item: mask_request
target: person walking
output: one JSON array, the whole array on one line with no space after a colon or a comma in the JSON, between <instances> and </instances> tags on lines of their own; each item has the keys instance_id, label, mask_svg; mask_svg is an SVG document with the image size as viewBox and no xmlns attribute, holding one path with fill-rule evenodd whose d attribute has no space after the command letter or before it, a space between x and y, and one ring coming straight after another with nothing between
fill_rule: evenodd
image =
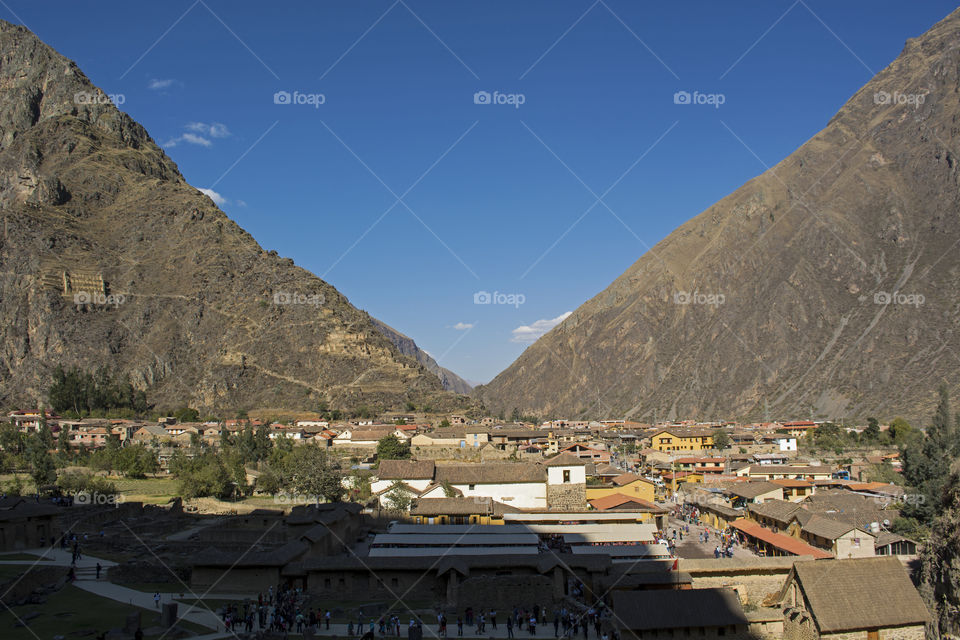
<instances>
[{"instance_id":1,"label":"person walking","mask_svg":"<svg viewBox=\"0 0 960 640\"><path fill-rule=\"evenodd\" d=\"M159 592L155 592L153 598L155 602L155 607L159 609L160 607L160 603L161 597Z\"/></svg>"},{"instance_id":2,"label":"person walking","mask_svg":"<svg viewBox=\"0 0 960 640\"><path fill-rule=\"evenodd\" d=\"M462 637L463 635L463 619L459 614L457 620L458 636Z\"/></svg>"},{"instance_id":3,"label":"person walking","mask_svg":"<svg viewBox=\"0 0 960 640\"><path fill-rule=\"evenodd\" d=\"M330 628L331 614L331 610L327 609L324 616L325 620L326 629L329 630Z\"/></svg>"},{"instance_id":4,"label":"person walking","mask_svg":"<svg viewBox=\"0 0 960 640\"><path fill-rule=\"evenodd\" d=\"M507 632L507 638L514 638L513 627L514 626L513 621L513 617L508 615L506 624Z\"/></svg>"}]
</instances>

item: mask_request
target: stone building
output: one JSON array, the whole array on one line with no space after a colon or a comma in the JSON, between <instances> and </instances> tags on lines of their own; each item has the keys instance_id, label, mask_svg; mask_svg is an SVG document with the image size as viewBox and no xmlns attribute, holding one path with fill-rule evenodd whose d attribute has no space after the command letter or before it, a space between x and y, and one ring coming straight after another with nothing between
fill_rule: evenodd
<instances>
[{"instance_id":1,"label":"stone building","mask_svg":"<svg viewBox=\"0 0 960 640\"><path fill-rule=\"evenodd\" d=\"M61 511L53 505L29 502L20 497L0 498L0 551L13 551L23 549L44 547L50 544L51 538L60 535L55 516Z\"/></svg>"},{"instance_id":2,"label":"stone building","mask_svg":"<svg viewBox=\"0 0 960 640\"><path fill-rule=\"evenodd\" d=\"M795 563L779 595L784 614L784 640L922 640L925 636L925 626L931 616L902 564L895 557L879 556L830 561L807 561Z\"/></svg>"},{"instance_id":3,"label":"stone building","mask_svg":"<svg viewBox=\"0 0 960 640\"><path fill-rule=\"evenodd\" d=\"M586 476L585 471L586 463L575 455L566 452L552 458L545 463L547 474L546 494L548 508L552 510L569 511L583 511L586 507Z\"/></svg>"}]
</instances>

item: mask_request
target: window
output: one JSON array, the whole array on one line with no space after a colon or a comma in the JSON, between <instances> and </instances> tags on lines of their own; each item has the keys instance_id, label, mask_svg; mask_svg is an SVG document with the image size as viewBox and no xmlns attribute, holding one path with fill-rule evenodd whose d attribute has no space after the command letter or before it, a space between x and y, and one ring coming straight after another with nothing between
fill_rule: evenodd
<instances>
[{"instance_id":1,"label":"window","mask_svg":"<svg viewBox=\"0 0 960 640\"><path fill-rule=\"evenodd\" d=\"M570 470L563 470L563 482L565 483L569 483L571 479L570 472L571 474Z\"/></svg>"},{"instance_id":2,"label":"window","mask_svg":"<svg viewBox=\"0 0 960 640\"><path fill-rule=\"evenodd\" d=\"M325 578L324 581L324 587L326 588L330 588L331 586L331 579L329 578Z\"/></svg>"},{"instance_id":3,"label":"window","mask_svg":"<svg viewBox=\"0 0 960 640\"><path fill-rule=\"evenodd\" d=\"M399 582L398 578L394 577L395 578L391 578L391 584L394 588L395 587L399 586Z\"/></svg>"},{"instance_id":4,"label":"window","mask_svg":"<svg viewBox=\"0 0 960 640\"><path fill-rule=\"evenodd\" d=\"M468 490L475 490L475 484L469 484L468 486Z\"/></svg>"}]
</instances>

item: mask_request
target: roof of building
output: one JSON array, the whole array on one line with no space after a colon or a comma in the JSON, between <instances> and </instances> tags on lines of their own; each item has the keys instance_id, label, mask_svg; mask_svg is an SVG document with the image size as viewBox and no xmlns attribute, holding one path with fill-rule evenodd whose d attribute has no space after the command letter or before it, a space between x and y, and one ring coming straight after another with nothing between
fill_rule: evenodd
<instances>
[{"instance_id":1,"label":"roof of building","mask_svg":"<svg viewBox=\"0 0 960 640\"><path fill-rule=\"evenodd\" d=\"M618 493L614 493L609 495L589 500L590 505L596 509L601 511L628 506L630 510L638 510L665 513L665 510L651 502L638 498Z\"/></svg>"},{"instance_id":2,"label":"roof of building","mask_svg":"<svg viewBox=\"0 0 960 640\"><path fill-rule=\"evenodd\" d=\"M787 488L810 488L813 486L810 481L787 478L783 478L781 479L773 479L769 481L772 483Z\"/></svg>"},{"instance_id":3,"label":"roof of building","mask_svg":"<svg viewBox=\"0 0 960 640\"><path fill-rule=\"evenodd\" d=\"M432 516L449 515L456 516L463 515L488 514L497 516L507 513L519 513L521 510L501 502L495 501L489 497L470 496L472 497L465 497L419 498L410 509L410 515Z\"/></svg>"},{"instance_id":4,"label":"roof of building","mask_svg":"<svg viewBox=\"0 0 960 640\"><path fill-rule=\"evenodd\" d=\"M784 524L788 523L796 512L803 508L795 503L783 500L768 500L762 503L748 505L748 510L755 514L775 520Z\"/></svg>"},{"instance_id":5,"label":"roof of building","mask_svg":"<svg viewBox=\"0 0 960 640\"><path fill-rule=\"evenodd\" d=\"M701 589L667 589L613 592L614 620L622 630L636 631L744 625L747 621L738 597L732 589L705 588Z\"/></svg>"},{"instance_id":6,"label":"roof of building","mask_svg":"<svg viewBox=\"0 0 960 640\"><path fill-rule=\"evenodd\" d=\"M906 571L898 559L890 555L823 562L800 561L795 564L791 574L800 585L810 607L810 611L821 633L828 633L924 624L929 620L929 613ZM781 602L786 595L791 580L788 579L781 594Z\"/></svg>"},{"instance_id":7,"label":"roof of building","mask_svg":"<svg viewBox=\"0 0 960 640\"><path fill-rule=\"evenodd\" d=\"M377 476L382 480L386 480L399 479L403 480L424 479L433 479L435 468L435 464L433 460L381 460L377 472Z\"/></svg>"},{"instance_id":8,"label":"roof of building","mask_svg":"<svg viewBox=\"0 0 960 640\"><path fill-rule=\"evenodd\" d=\"M740 519L730 523L733 527L752 537L756 538L784 552L798 556L809 555L816 559L822 559L833 558L833 554L812 546L790 536L773 532L753 522L744 519Z\"/></svg>"},{"instance_id":9,"label":"roof of building","mask_svg":"<svg viewBox=\"0 0 960 640\"><path fill-rule=\"evenodd\" d=\"M528 463L508 463L458 464L437 465L435 479L438 483L447 482L454 484L503 484L529 482L545 482L545 474L542 466Z\"/></svg>"},{"instance_id":10,"label":"roof of building","mask_svg":"<svg viewBox=\"0 0 960 640\"><path fill-rule=\"evenodd\" d=\"M739 497L750 499L778 490L782 490L782 487L771 482L743 482L739 483L732 483L727 487L727 491Z\"/></svg>"},{"instance_id":11,"label":"roof of building","mask_svg":"<svg viewBox=\"0 0 960 640\"><path fill-rule=\"evenodd\" d=\"M629 473L624 473L610 480L612 483L618 486L625 486L639 480L652 484L652 482L635 474Z\"/></svg>"},{"instance_id":12,"label":"roof of building","mask_svg":"<svg viewBox=\"0 0 960 640\"><path fill-rule=\"evenodd\" d=\"M564 452L551 458L544 462L545 466L549 467L562 466L585 466L586 464L582 459L568 452Z\"/></svg>"},{"instance_id":13,"label":"roof of building","mask_svg":"<svg viewBox=\"0 0 960 640\"><path fill-rule=\"evenodd\" d=\"M853 530L857 529L856 525L819 515L814 515L802 526L802 531L818 537L830 540L835 540ZM874 536L863 530L866 535Z\"/></svg>"}]
</instances>

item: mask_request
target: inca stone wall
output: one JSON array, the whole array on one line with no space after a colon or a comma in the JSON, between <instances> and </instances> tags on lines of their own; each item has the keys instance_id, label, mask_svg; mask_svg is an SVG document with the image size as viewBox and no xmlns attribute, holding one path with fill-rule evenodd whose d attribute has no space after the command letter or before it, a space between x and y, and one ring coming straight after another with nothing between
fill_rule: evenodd
<instances>
[{"instance_id":1,"label":"inca stone wall","mask_svg":"<svg viewBox=\"0 0 960 640\"><path fill-rule=\"evenodd\" d=\"M587 505L586 498L586 484L573 484L547 485L547 503L549 509L556 510L581 510L585 509Z\"/></svg>"}]
</instances>

